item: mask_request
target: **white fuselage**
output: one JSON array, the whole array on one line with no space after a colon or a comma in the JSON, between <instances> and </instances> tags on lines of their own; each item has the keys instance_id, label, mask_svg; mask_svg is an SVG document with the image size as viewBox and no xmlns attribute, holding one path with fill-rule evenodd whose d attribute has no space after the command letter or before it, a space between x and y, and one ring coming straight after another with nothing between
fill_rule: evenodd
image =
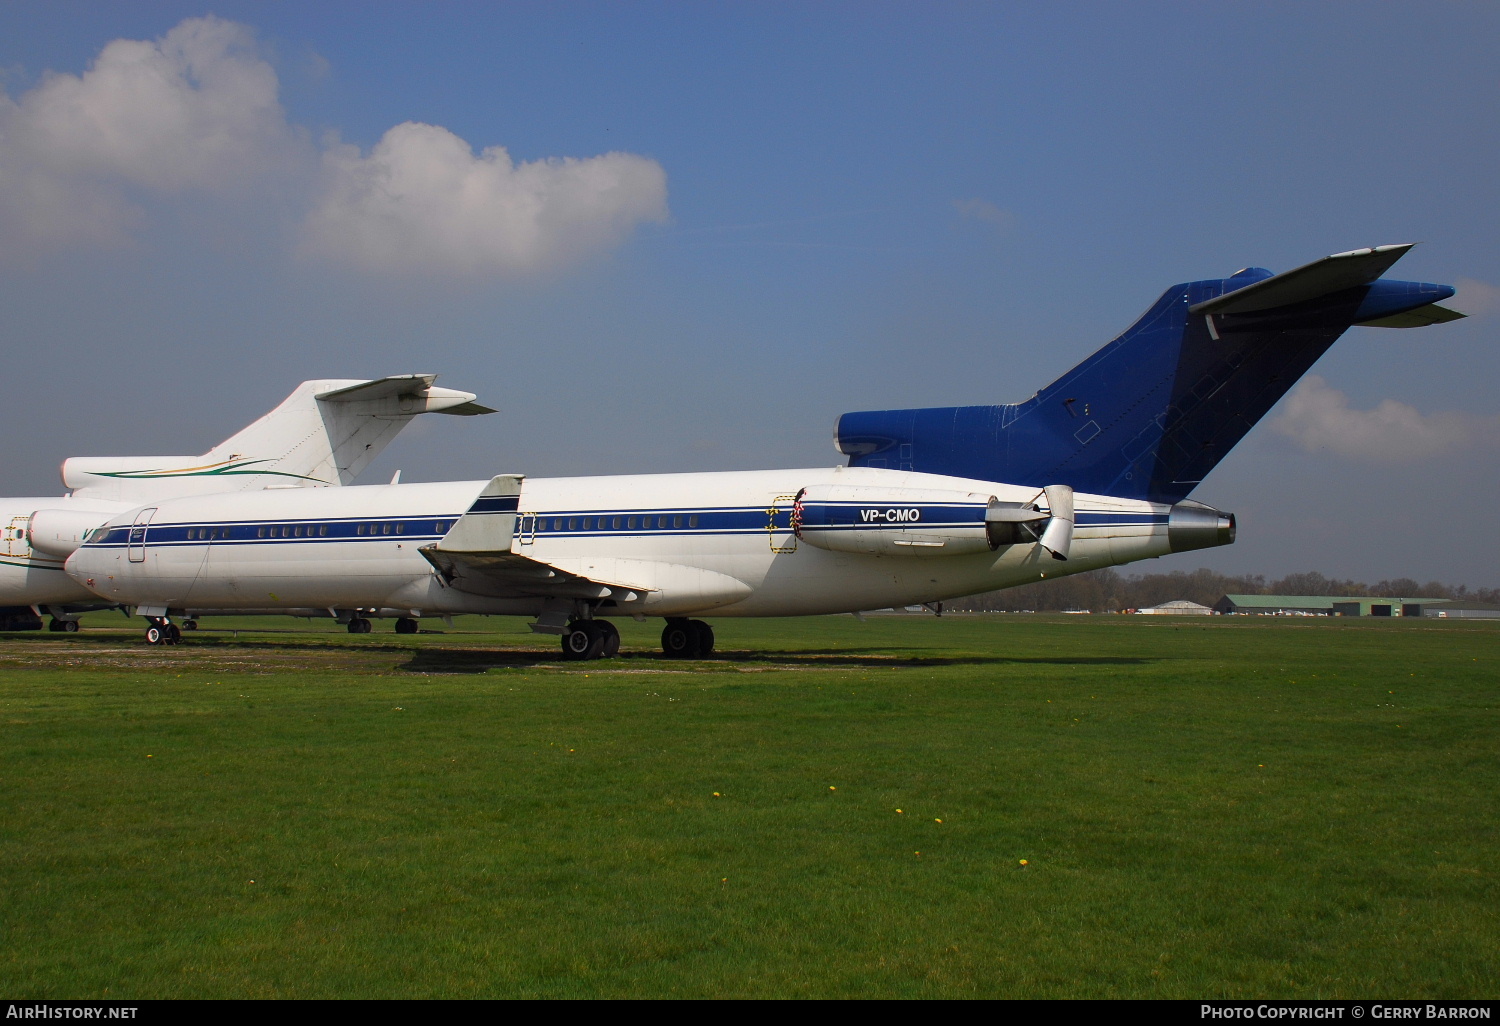
<instances>
[{"instance_id":1,"label":"white fuselage","mask_svg":"<svg viewBox=\"0 0 1500 1026\"><path fill-rule=\"evenodd\" d=\"M1037 499L1037 489L888 470L833 468L776 471L524 480L509 551L579 578L629 584L612 592L600 614L786 616L872 609L954 597L1167 554L1169 506L1079 494L1070 559L1060 563L1034 542L963 554L931 554L919 547L898 555L829 551L798 537L790 527L793 500L802 490L831 484L976 493L1019 504ZM441 542L488 481L280 490L167 500L114 517L67 560L67 574L99 598L152 610L388 609L428 615L471 612L534 615L550 600L543 594L478 594L450 586L419 550Z\"/></svg>"}]
</instances>

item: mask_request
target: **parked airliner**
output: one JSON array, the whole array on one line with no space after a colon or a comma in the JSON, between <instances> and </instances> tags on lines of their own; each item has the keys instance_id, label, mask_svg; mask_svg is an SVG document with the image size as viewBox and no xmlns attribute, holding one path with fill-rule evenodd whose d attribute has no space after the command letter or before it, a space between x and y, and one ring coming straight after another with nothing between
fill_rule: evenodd
<instances>
[{"instance_id":1,"label":"parked airliner","mask_svg":"<svg viewBox=\"0 0 1500 1026\"><path fill-rule=\"evenodd\" d=\"M91 531L66 562L68 576L103 600L135 607L153 644L175 640L174 619L200 608L274 610L320 608L364 630L371 615L394 616L412 630L421 616L479 613L530 616L534 631L560 634L564 657L583 659L613 654L620 640L610 617L665 617L662 645L668 656L702 656L713 648L713 631L699 616L804 616L929 602L1234 541L1235 518L1186 497L1218 461L1343 332L1353 325L1415 327L1463 316L1436 303L1454 294L1452 287L1380 278L1409 245L1343 252L1278 275L1254 267L1225 278L1172 286L1133 327L1031 399L1015 405L845 414L836 439L852 465L828 469L551 479L505 474L478 481L205 495L141 504Z\"/></svg>"},{"instance_id":2,"label":"parked airliner","mask_svg":"<svg viewBox=\"0 0 1500 1026\"><path fill-rule=\"evenodd\" d=\"M253 490L348 485L415 416L427 412L467 415L494 412L476 403L474 394L434 386L435 374L419 374L373 379L325 379L304 382L276 408L201 456L141 457L72 457L62 464L62 479L70 493L62 496L0 498L0 620L10 627L40 627L40 613L50 612L52 630L76 631L78 613L102 606L98 596L63 573L64 560L78 545L84 533L118 514L150 501L197 494L241 493Z\"/></svg>"}]
</instances>

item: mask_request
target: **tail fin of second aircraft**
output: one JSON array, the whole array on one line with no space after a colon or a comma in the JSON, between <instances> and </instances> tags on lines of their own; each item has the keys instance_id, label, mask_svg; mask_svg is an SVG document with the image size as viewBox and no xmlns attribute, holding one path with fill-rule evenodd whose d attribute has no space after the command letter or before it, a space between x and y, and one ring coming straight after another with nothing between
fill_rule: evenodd
<instances>
[{"instance_id":1,"label":"tail fin of second aircraft","mask_svg":"<svg viewBox=\"0 0 1500 1026\"><path fill-rule=\"evenodd\" d=\"M474 394L433 386L436 375L422 373L371 380L329 379L304 382L276 408L201 456L145 457L72 457L62 464L63 483L78 495L102 499L123 500L284 487L342 485L350 483L417 414L432 412L470 416L494 411L475 402Z\"/></svg>"},{"instance_id":2,"label":"tail fin of second aircraft","mask_svg":"<svg viewBox=\"0 0 1500 1026\"><path fill-rule=\"evenodd\" d=\"M1226 278L1174 285L1126 332L1021 404L851 413L840 418L836 431L837 446L855 464L1037 486L1062 483L1080 491L1170 503L1181 501L1350 325L1416 327L1464 316L1435 304L1455 293L1450 286L1383 279L1379 276L1412 247L1404 244L1340 253L1278 275L1256 267Z\"/></svg>"}]
</instances>

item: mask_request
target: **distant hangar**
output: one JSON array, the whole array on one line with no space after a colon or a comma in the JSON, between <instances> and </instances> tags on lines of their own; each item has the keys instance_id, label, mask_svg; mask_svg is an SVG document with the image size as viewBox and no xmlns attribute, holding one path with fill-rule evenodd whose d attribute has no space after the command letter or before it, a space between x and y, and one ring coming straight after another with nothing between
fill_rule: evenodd
<instances>
[{"instance_id":1,"label":"distant hangar","mask_svg":"<svg viewBox=\"0 0 1500 1026\"><path fill-rule=\"evenodd\" d=\"M1416 617L1437 615L1440 608L1451 604L1451 600L1442 598L1415 597L1411 598L1393 597L1267 595L1226 594L1211 608L1221 614L1361 616L1386 617Z\"/></svg>"}]
</instances>

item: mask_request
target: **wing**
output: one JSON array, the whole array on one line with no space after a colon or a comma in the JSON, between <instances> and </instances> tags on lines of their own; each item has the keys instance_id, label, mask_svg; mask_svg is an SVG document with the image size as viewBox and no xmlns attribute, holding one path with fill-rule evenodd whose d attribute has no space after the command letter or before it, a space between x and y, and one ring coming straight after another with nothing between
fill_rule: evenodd
<instances>
[{"instance_id":1,"label":"wing","mask_svg":"<svg viewBox=\"0 0 1500 1026\"><path fill-rule=\"evenodd\" d=\"M611 603L627 611L657 615L721 607L747 598L754 589L740 580L704 568L661 562L597 556L564 556L542 559L513 552L522 480L518 474L495 477L442 540L419 550L449 587L478 595L499 598L576 599Z\"/></svg>"}]
</instances>

